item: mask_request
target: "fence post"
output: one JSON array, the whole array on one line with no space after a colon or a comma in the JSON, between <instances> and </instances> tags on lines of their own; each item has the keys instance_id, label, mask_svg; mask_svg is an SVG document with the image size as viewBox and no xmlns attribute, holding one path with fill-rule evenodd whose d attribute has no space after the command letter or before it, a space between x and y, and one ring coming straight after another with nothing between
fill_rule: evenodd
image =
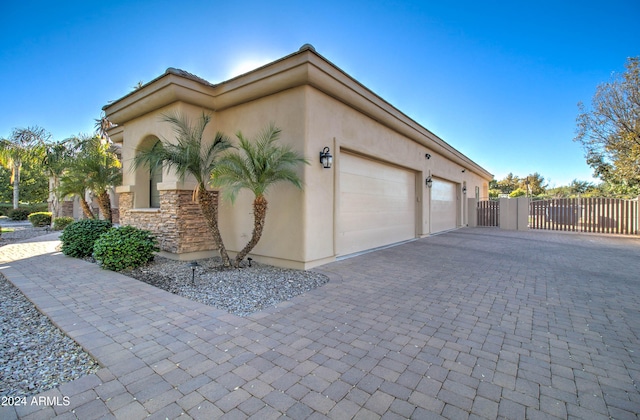
<instances>
[{"instance_id":1,"label":"fence post","mask_svg":"<svg viewBox=\"0 0 640 420\"><path fill-rule=\"evenodd\" d=\"M510 230L517 230L517 208L516 201L508 198L500 198L499 201L499 225L501 229Z\"/></svg>"},{"instance_id":2,"label":"fence post","mask_svg":"<svg viewBox=\"0 0 640 420\"><path fill-rule=\"evenodd\" d=\"M529 197L519 197L515 200L517 200L517 219L516 224L517 226L517 230L528 230L529 208Z\"/></svg>"},{"instance_id":3,"label":"fence post","mask_svg":"<svg viewBox=\"0 0 640 420\"><path fill-rule=\"evenodd\" d=\"M467 207L468 215L468 227L477 227L478 223L478 200L474 197L469 197L467 203L468 203Z\"/></svg>"},{"instance_id":4,"label":"fence post","mask_svg":"<svg viewBox=\"0 0 640 420\"><path fill-rule=\"evenodd\" d=\"M640 194L637 198L635 209L636 209L636 219L635 230L631 233L636 234L640 234Z\"/></svg>"}]
</instances>

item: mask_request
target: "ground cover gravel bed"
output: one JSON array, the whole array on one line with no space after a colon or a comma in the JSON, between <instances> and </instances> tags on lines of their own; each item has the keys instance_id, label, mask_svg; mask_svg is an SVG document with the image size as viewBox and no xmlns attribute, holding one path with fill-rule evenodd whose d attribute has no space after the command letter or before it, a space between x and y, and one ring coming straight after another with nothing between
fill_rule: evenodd
<instances>
[{"instance_id":1,"label":"ground cover gravel bed","mask_svg":"<svg viewBox=\"0 0 640 420\"><path fill-rule=\"evenodd\" d=\"M50 322L46 316L42 315L26 297L0 273L0 346L0 396L11 397L28 397L53 388L61 384L95 372L100 366L76 343Z\"/></svg>"},{"instance_id":2,"label":"ground cover gravel bed","mask_svg":"<svg viewBox=\"0 0 640 420\"><path fill-rule=\"evenodd\" d=\"M7 232L3 233L0 237L0 246L1 246L21 241L29 239L46 234L51 233L51 230L46 228L34 228L30 226L23 226L19 225L13 226L13 224L5 223L3 227L9 227L15 230L12 232Z\"/></svg>"},{"instance_id":3,"label":"ground cover gravel bed","mask_svg":"<svg viewBox=\"0 0 640 420\"><path fill-rule=\"evenodd\" d=\"M236 315L245 316L290 299L322 285L328 282L328 277L316 272L280 268L253 262L250 267L244 262L242 269L222 268L220 257L197 261L199 265L196 270L193 282L192 279L192 270L187 262L172 260L158 256L149 265L122 273L183 297L224 310Z\"/></svg>"}]
</instances>

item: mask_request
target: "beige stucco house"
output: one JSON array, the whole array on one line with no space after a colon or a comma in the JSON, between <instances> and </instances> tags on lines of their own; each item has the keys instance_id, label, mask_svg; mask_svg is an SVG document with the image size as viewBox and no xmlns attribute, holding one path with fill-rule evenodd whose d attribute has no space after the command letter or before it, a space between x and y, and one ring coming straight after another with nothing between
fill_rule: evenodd
<instances>
[{"instance_id":1,"label":"beige stucco house","mask_svg":"<svg viewBox=\"0 0 640 420\"><path fill-rule=\"evenodd\" d=\"M251 137L272 121L282 129L281 141L291 145L312 162L298 169L305 186L302 191L285 184L276 186L267 195L270 205L263 237L250 256L255 260L282 266L306 269L333 261L340 257L461 227L467 224L467 197L487 198L491 174L377 95L322 56L309 44L298 51L250 72L221 83L213 84L181 70L169 69L159 77L104 108L107 118L118 126L109 131L111 138L122 145L123 185L115 188L119 196L120 222L155 231L165 253L185 260L215 254L213 242L192 199L193 181L180 182L176 175L166 169L152 173L147 169L132 170L131 160L139 150L152 147L161 139L173 139L172 126L160 120L163 114L178 113L190 116L194 122L205 112L212 116L205 137L212 138L217 130L232 135L239 130ZM235 203L221 201L220 221L222 236L230 253L241 249L250 237L253 224L250 192L238 197ZM327 169L320 163L320 153L327 148L333 158L333 165Z\"/></svg>"}]
</instances>

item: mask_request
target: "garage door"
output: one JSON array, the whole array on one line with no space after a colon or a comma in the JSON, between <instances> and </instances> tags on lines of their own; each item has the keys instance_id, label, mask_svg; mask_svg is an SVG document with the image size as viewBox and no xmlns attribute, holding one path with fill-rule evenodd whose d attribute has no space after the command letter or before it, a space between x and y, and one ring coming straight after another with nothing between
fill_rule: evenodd
<instances>
[{"instance_id":1,"label":"garage door","mask_svg":"<svg viewBox=\"0 0 640 420\"><path fill-rule=\"evenodd\" d=\"M338 228L337 251L338 255L345 255L415 238L415 176L413 172L380 162L345 153L340 155L340 208L338 218Z\"/></svg>"},{"instance_id":2,"label":"garage door","mask_svg":"<svg viewBox=\"0 0 640 420\"><path fill-rule=\"evenodd\" d=\"M443 180L435 179L434 177L431 190L431 233L435 233L457 228L457 184Z\"/></svg>"}]
</instances>

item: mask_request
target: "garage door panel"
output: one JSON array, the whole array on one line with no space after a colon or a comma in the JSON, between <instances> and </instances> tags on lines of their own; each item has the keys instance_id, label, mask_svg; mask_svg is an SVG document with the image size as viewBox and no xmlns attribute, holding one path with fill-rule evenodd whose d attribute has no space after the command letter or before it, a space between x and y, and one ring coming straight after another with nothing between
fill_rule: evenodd
<instances>
[{"instance_id":1,"label":"garage door panel","mask_svg":"<svg viewBox=\"0 0 640 420\"><path fill-rule=\"evenodd\" d=\"M341 174L341 192L346 193L353 193L366 194L378 196L389 196L403 198L407 196L406 186L410 181L407 177L397 180L392 181L374 176L351 174Z\"/></svg>"},{"instance_id":2,"label":"garage door panel","mask_svg":"<svg viewBox=\"0 0 640 420\"><path fill-rule=\"evenodd\" d=\"M415 232L413 220L413 213L408 211L390 211L378 212L370 211L368 212L345 212L340 220L345 223L347 227L344 231L350 231L371 229L372 230L378 229L382 226L396 226L399 228L402 226L410 226L407 232L413 235Z\"/></svg>"},{"instance_id":3,"label":"garage door panel","mask_svg":"<svg viewBox=\"0 0 640 420\"><path fill-rule=\"evenodd\" d=\"M375 228L371 228L358 230L351 230L344 233L341 239L343 246L340 255L346 255L368 249L372 249L378 247L403 241L414 237L414 224L406 224L402 230L399 226L379 226ZM381 237L386 238L386 242L381 243L379 239Z\"/></svg>"},{"instance_id":4,"label":"garage door panel","mask_svg":"<svg viewBox=\"0 0 640 420\"><path fill-rule=\"evenodd\" d=\"M457 228L457 184L443 180L438 180L434 179L432 184L431 193L431 232L434 233Z\"/></svg>"},{"instance_id":5,"label":"garage door panel","mask_svg":"<svg viewBox=\"0 0 640 420\"><path fill-rule=\"evenodd\" d=\"M376 178L403 183L407 176L408 172L399 168L387 165L383 163L370 160L352 155L348 155L348 163L346 168L343 160L341 168L341 174L349 174L362 175L373 178ZM375 167L375 171L371 171L372 167Z\"/></svg>"},{"instance_id":6,"label":"garage door panel","mask_svg":"<svg viewBox=\"0 0 640 420\"><path fill-rule=\"evenodd\" d=\"M413 172L343 152L340 158L340 199L339 228L337 244L338 255L344 255L415 238L415 176Z\"/></svg>"},{"instance_id":7,"label":"garage door panel","mask_svg":"<svg viewBox=\"0 0 640 420\"><path fill-rule=\"evenodd\" d=\"M387 199L382 199L378 196L366 194L341 194L341 203L345 208L345 213L349 213L353 211L357 213L366 212L364 213L373 212L400 211L413 212L414 207L408 203L408 198L403 196L401 200Z\"/></svg>"}]
</instances>

